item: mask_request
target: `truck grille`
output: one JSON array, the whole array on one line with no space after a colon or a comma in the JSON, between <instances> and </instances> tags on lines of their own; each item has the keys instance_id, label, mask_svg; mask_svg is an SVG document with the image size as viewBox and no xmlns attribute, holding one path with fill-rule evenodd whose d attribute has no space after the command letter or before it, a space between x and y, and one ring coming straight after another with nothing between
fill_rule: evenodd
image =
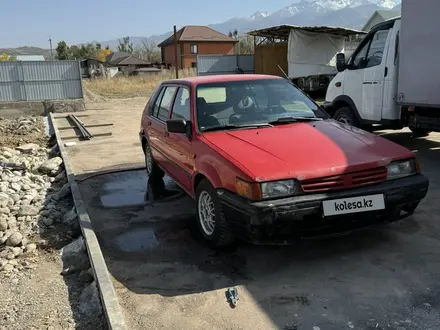
<instances>
[{"instance_id":1,"label":"truck grille","mask_svg":"<svg viewBox=\"0 0 440 330\"><path fill-rule=\"evenodd\" d=\"M303 191L307 193L333 191L337 190L350 189L368 185L376 184L384 182L387 176L387 169L383 167L357 172L322 178L302 181L301 184Z\"/></svg>"}]
</instances>

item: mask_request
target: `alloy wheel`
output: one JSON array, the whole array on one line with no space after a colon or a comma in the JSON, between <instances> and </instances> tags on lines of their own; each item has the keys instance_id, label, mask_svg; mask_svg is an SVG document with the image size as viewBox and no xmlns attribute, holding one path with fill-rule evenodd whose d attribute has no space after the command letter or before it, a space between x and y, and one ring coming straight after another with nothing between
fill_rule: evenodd
<instances>
[{"instance_id":1,"label":"alloy wheel","mask_svg":"<svg viewBox=\"0 0 440 330\"><path fill-rule=\"evenodd\" d=\"M204 232L207 236L211 236L214 232L216 223L215 220L215 208L213 200L210 194L206 191L202 191L199 197L198 202L198 212L200 224Z\"/></svg>"}]
</instances>

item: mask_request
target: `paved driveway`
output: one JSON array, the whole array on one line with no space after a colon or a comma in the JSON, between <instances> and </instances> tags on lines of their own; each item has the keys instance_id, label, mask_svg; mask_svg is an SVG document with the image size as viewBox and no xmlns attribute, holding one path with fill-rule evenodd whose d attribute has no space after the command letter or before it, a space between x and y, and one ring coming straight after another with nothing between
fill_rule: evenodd
<instances>
[{"instance_id":1,"label":"paved driveway","mask_svg":"<svg viewBox=\"0 0 440 330\"><path fill-rule=\"evenodd\" d=\"M230 251L216 252L204 247L193 232L195 204L170 181L148 184L144 171L126 172L95 177L81 183L81 190L100 242L130 329L279 329L409 329L414 330L440 329L440 189L440 134L432 134L429 139L413 139L408 131L394 133L383 132L384 136L413 150L418 154L423 171L431 180L430 191L414 216L397 223L336 239L303 242L297 246L273 247L252 246L242 243ZM240 298L237 308L231 309L225 299L225 289L237 286Z\"/></svg>"}]
</instances>

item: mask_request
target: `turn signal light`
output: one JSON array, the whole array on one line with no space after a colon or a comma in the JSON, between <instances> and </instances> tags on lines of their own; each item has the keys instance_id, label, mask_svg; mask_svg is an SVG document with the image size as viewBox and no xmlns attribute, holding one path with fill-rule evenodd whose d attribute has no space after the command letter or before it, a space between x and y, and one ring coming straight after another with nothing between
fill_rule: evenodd
<instances>
[{"instance_id":1,"label":"turn signal light","mask_svg":"<svg viewBox=\"0 0 440 330\"><path fill-rule=\"evenodd\" d=\"M250 183L238 178L236 178L235 185L236 191L238 195L246 198L252 200L261 200L262 196L260 186L258 183Z\"/></svg>"},{"instance_id":2,"label":"turn signal light","mask_svg":"<svg viewBox=\"0 0 440 330\"><path fill-rule=\"evenodd\" d=\"M420 164L418 160L419 159L415 159L415 169L417 174L420 174L421 172Z\"/></svg>"},{"instance_id":3,"label":"turn signal light","mask_svg":"<svg viewBox=\"0 0 440 330\"><path fill-rule=\"evenodd\" d=\"M336 82L335 85L337 87L341 87L342 83L340 82Z\"/></svg>"}]
</instances>

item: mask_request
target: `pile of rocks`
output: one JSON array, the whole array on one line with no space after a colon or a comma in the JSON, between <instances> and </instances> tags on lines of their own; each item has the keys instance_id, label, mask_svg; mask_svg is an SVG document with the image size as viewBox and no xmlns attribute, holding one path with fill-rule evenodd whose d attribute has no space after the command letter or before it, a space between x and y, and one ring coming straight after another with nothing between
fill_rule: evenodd
<instances>
[{"instance_id":1,"label":"pile of rocks","mask_svg":"<svg viewBox=\"0 0 440 330\"><path fill-rule=\"evenodd\" d=\"M45 135L45 125L43 120L39 117L23 117L12 119L7 119L0 117L0 146L14 147L28 143L34 143L42 145L47 142L47 138Z\"/></svg>"},{"instance_id":2,"label":"pile of rocks","mask_svg":"<svg viewBox=\"0 0 440 330\"><path fill-rule=\"evenodd\" d=\"M72 228L72 231L78 230L78 224L70 195L70 188L63 168L62 159L58 156L59 152L57 146L51 149L47 149L33 143L29 143L16 148L0 147L0 271L7 273L18 271L29 266L29 260L36 255L44 233L51 230L58 223L64 223ZM26 254L31 258L21 258Z\"/></svg>"},{"instance_id":3,"label":"pile of rocks","mask_svg":"<svg viewBox=\"0 0 440 330\"><path fill-rule=\"evenodd\" d=\"M35 132L41 132L41 126L39 122L39 118L35 117L21 117L10 120L0 117L0 133L4 134L25 135Z\"/></svg>"}]
</instances>

